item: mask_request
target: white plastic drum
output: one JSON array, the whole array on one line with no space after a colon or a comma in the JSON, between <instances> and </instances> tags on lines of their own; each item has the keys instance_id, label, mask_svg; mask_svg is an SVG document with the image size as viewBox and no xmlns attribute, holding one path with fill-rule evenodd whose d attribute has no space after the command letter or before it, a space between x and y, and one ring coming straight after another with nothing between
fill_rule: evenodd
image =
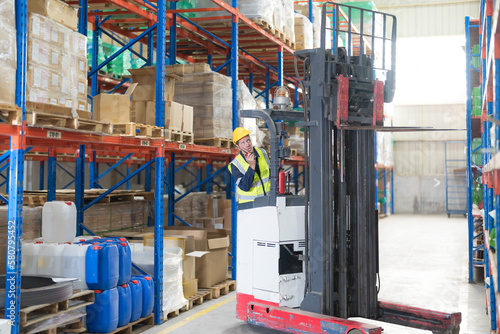
<instances>
[{"instance_id":1,"label":"white plastic drum","mask_svg":"<svg viewBox=\"0 0 500 334\"><path fill-rule=\"evenodd\" d=\"M60 243L71 242L75 239L76 233L76 220L77 212L75 204L72 202L54 201L44 203L42 211L42 235L44 242L55 243Z\"/></svg>"}]
</instances>

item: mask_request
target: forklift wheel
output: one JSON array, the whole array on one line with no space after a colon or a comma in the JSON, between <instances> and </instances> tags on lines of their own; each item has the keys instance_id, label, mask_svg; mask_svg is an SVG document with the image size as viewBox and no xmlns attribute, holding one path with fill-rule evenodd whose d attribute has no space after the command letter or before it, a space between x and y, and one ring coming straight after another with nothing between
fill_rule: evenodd
<instances>
[{"instance_id":1,"label":"forklift wheel","mask_svg":"<svg viewBox=\"0 0 500 334\"><path fill-rule=\"evenodd\" d=\"M354 329L350 331L349 330L348 334L363 334L363 332L357 329Z\"/></svg>"},{"instance_id":2,"label":"forklift wheel","mask_svg":"<svg viewBox=\"0 0 500 334\"><path fill-rule=\"evenodd\" d=\"M450 214L448 214L448 218L450 218Z\"/></svg>"}]
</instances>

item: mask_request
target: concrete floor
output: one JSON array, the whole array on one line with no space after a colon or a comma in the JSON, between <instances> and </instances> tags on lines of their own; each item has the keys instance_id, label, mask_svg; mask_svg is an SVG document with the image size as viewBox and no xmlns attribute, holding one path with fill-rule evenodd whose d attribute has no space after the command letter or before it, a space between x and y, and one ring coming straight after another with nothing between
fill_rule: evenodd
<instances>
[{"instance_id":1,"label":"concrete floor","mask_svg":"<svg viewBox=\"0 0 500 334\"><path fill-rule=\"evenodd\" d=\"M475 334L489 333L489 319L485 312L485 293L484 284L467 284L467 220L463 218L448 218L444 215L437 216L396 215L380 220L380 269L381 289L379 295L380 299L393 301L445 312L462 311L462 321L460 333ZM233 292L228 295L205 303L166 322L162 325L150 329L145 333L169 333L182 334L201 333L211 334L282 333L277 331L251 326L235 318L235 300L236 294ZM384 333L429 333L425 331L404 330L393 326L384 325Z\"/></svg>"}]
</instances>

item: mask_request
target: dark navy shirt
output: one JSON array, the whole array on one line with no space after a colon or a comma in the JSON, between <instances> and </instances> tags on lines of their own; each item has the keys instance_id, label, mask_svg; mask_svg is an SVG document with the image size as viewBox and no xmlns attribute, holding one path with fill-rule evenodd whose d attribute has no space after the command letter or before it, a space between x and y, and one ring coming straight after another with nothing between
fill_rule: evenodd
<instances>
[{"instance_id":1,"label":"dark navy shirt","mask_svg":"<svg viewBox=\"0 0 500 334\"><path fill-rule=\"evenodd\" d=\"M231 164L231 171L237 186L243 191L249 191L251 187L254 182L255 173L260 176L260 171L258 161L259 155L257 150L253 147L253 152L255 156L256 161L256 165L255 170L249 167L247 171L243 174L237 167ZM244 160L247 161L243 153L240 153Z\"/></svg>"}]
</instances>

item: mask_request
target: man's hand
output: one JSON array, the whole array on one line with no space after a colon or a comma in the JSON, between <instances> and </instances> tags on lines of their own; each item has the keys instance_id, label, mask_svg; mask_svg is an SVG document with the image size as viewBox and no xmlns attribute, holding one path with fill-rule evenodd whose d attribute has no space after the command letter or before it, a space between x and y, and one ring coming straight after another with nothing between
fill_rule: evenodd
<instances>
[{"instance_id":1,"label":"man's hand","mask_svg":"<svg viewBox=\"0 0 500 334\"><path fill-rule=\"evenodd\" d=\"M252 169L255 170L256 166L256 162L255 155L252 153L250 153L246 155L246 159Z\"/></svg>"}]
</instances>

